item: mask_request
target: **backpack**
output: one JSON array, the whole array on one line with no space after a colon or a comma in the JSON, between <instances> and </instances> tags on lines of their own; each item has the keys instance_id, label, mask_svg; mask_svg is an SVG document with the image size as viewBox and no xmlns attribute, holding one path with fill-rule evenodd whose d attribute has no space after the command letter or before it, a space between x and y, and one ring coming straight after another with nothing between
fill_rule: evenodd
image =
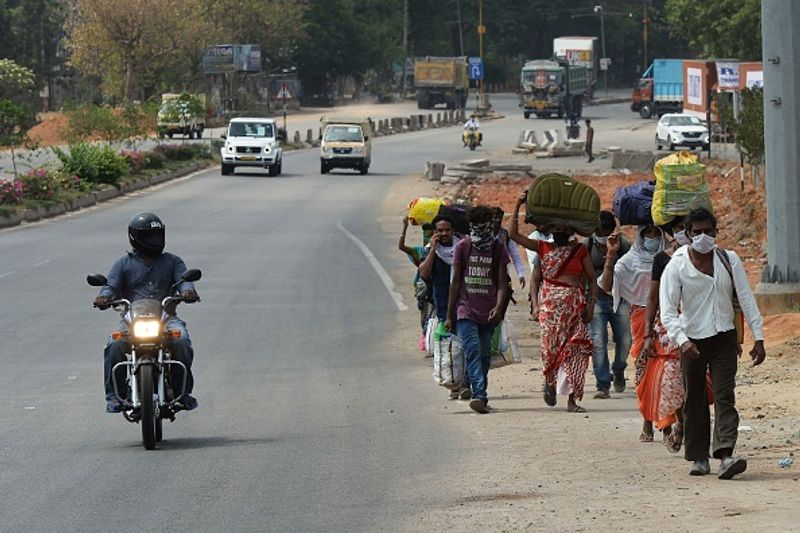
<instances>
[{"instance_id":1,"label":"backpack","mask_svg":"<svg viewBox=\"0 0 800 533\"><path fill-rule=\"evenodd\" d=\"M618 188L614 195L612 205L612 211L619 221L620 225L653 225L653 220L651 212L652 208L654 194L656 185L654 181L643 181L629 186Z\"/></svg>"}]
</instances>

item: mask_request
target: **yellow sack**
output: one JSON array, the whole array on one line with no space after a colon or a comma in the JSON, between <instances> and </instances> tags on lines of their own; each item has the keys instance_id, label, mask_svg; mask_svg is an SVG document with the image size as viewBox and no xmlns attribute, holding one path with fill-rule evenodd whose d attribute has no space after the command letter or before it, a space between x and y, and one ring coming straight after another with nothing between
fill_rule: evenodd
<instances>
[{"instance_id":1,"label":"yellow sack","mask_svg":"<svg viewBox=\"0 0 800 533\"><path fill-rule=\"evenodd\" d=\"M662 225L667 224L677 217L683 217L692 209L698 207L712 208L710 195L705 177L706 166L697 162L696 154L685 151L681 151L663 158L656 163L654 169L656 184L651 210L653 220L656 225Z\"/></svg>"},{"instance_id":2,"label":"yellow sack","mask_svg":"<svg viewBox=\"0 0 800 533\"><path fill-rule=\"evenodd\" d=\"M441 206L446 204L445 200L440 198L431 198L419 197L411 201L408 207L408 216L409 220L412 225L419 225L430 224L437 215Z\"/></svg>"}]
</instances>

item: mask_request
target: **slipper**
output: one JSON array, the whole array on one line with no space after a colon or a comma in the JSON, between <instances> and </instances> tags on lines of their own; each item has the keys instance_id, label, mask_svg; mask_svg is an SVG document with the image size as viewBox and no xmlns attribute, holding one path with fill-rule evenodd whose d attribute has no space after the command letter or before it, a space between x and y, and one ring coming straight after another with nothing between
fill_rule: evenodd
<instances>
[{"instance_id":1,"label":"slipper","mask_svg":"<svg viewBox=\"0 0 800 533\"><path fill-rule=\"evenodd\" d=\"M642 432L639 438L640 442L646 443L653 442L654 438L653 434L648 434L644 432Z\"/></svg>"},{"instance_id":2,"label":"slipper","mask_svg":"<svg viewBox=\"0 0 800 533\"><path fill-rule=\"evenodd\" d=\"M569 405L567 410L568 412L577 413L585 413L586 409L583 407L579 405L575 404L576 405Z\"/></svg>"},{"instance_id":3,"label":"slipper","mask_svg":"<svg viewBox=\"0 0 800 533\"><path fill-rule=\"evenodd\" d=\"M679 452L682 446L683 436L683 432L679 429L675 429L672 433L664 438L662 442L667 449L670 453L675 454Z\"/></svg>"},{"instance_id":4,"label":"slipper","mask_svg":"<svg viewBox=\"0 0 800 533\"><path fill-rule=\"evenodd\" d=\"M544 395L543 395L545 403L549 406L554 406L557 404L556 393L556 386L551 386L545 385L544 390Z\"/></svg>"}]
</instances>

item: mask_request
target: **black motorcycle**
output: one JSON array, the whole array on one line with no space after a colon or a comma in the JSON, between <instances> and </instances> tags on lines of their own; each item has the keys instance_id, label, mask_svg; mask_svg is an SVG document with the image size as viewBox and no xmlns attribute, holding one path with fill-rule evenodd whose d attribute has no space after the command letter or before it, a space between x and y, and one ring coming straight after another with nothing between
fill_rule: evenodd
<instances>
[{"instance_id":1,"label":"black motorcycle","mask_svg":"<svg viewBox=\"0 0 800 533\"><path fill-rule=\"evenodd\" d=\"M143 446L150 451L162 440L162 422L164 418L174 421L176 412L181 410L180 401L185 393L188 370L181 362L171 360L169 338L173 333L167 330L166 325L171 316L165 309L173 308L185 300L179 295L167 297L160 301L155 299L143 299L132 302L126 299L120 299L109 302L108 306L121 313L123 320L128 327L128 347L127 360L116 364L112 371L112 377L123 365L127 370L127 381L130 395L120 394L116 380L112 378L114 393L123 406L122 414L129 422L141 424ZM170 292L174 294L181 283L198 281L202 276L199 269L189 269L181 277L181 281L172 286ZM108 283L106 277L98 274L87 275L87 284L100 288ZM177 384L170 380L170 368L174 365L180 365L183 369L183 382Z\"/></svg>"}]
</instances>

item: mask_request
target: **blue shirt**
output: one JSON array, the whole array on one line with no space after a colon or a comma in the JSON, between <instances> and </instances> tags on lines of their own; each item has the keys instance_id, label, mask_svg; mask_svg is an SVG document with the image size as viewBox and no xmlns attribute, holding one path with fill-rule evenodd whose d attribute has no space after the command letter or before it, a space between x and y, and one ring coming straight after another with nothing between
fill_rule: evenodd
<instances>
[{"instance_id":1,"label":"blue shirt","mask_svg":"<svg viewBox=\"0 0 800 533\"><path fill-rule=\"evenodd\" d=\"M174 294L169 290L173 284L180 282L177 289L181 292L194 289L194 285L190 282L181 282L180 277L187 269L182 259L175 255L168 253L163 253L150 265L142 255L134 251L128 253L116 261L112 267L107 279L107 284L101 289L99 296L115 298L123 298L132 302L141 299L155 299L160 300Z\"/></svg>"}]
</instances>

